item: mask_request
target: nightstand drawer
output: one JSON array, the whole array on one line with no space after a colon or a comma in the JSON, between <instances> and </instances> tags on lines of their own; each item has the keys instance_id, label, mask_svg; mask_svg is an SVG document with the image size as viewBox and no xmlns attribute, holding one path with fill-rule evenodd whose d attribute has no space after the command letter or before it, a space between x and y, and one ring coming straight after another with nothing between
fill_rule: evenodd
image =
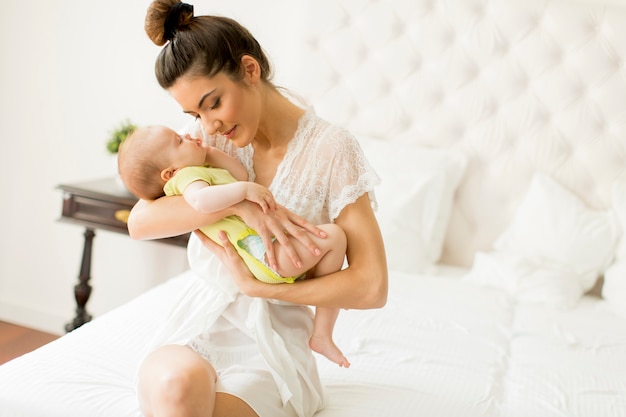
<instances>
[{"instance_id":1,"label":"nightstand drawer","mask_svg":"<svg viewBox=\"0 0 626 417\"><path fill-rule=\"evenodd\" d=\"M127 221L130 211L138 200L113 178L104 178L81 183L65 184L58 186L63 192L63 204L61 220L79 224L92 229L101 229L121 233L128 234ZM155 240L157 241L186 248L190 233L174 237Z\"/></svg>"},{"instance_id":2,"label":"nightstand drawer","mask_svg":"<svg viewBox=\"0 0 626 417\"><path fill-rule=\"evenodd\" d=\"M62 215L65 220L73 220L82 224L91 226L97 228L106 229L123 233L128 233L126 222L133 206L116 203L77 195L65 192L64 198Z\"/></svg>"}]
</instances>

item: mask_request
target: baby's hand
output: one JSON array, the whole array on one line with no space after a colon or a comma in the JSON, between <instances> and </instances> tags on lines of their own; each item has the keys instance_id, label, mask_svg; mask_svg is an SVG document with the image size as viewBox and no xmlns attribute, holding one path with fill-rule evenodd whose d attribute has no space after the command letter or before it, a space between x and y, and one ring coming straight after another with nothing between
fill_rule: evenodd
<instances>
[{"instance_id":1,"label":"baby's hand","mask_svg":"<svg viewBox=\"0 0 626 417\"><path fill-rule=\"evenodd\" d=\"M271 192L265 187L259 184L252 182L247 182L246 194L245 199L255 203L259 205L262 209L265 214L269 210L276 211L276 203L274 198Z\"/></svg>"}]
</instances>

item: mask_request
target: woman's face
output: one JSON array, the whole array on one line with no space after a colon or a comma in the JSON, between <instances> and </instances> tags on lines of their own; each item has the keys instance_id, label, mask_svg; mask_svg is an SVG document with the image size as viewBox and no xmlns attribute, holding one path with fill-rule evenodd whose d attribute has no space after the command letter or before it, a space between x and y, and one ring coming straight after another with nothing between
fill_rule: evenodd
<instances>
[{"instance_id":1,"label":"woman's face","mask_svg":"<svg viewBox=\"0 0 626 417\"><path fill-rule=\"evenodd\" d=\"M206 132L211 135L219 134L224 136L238 147L243 147L251 143L257 131L259 124L261 102L258 90L249 83L247 78L237 83L221 72L213 77L182 77L168 90L182 108L184 112L194 117L199 118Z\"/></svg>"}]
</instances>

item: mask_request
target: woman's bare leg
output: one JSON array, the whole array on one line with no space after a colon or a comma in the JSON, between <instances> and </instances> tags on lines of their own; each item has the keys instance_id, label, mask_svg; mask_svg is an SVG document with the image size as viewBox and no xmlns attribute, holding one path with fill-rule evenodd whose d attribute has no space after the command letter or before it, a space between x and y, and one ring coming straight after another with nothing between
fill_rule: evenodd
<instances>
[{"instance_id":1,"label":"woman's bare leg","mask_svg":"<svg viewBox=\"0 0 626 417\"><path fill-rule=\"evenodd\" d=\"M142 411L146 417L226 417L230 416L251 417L258 417L245 402L236 397L215 392L217 375L212 365L187 346L171 345L159 348L147 356L139 371L139 397Z\"/></svg>"},{"instance_id":2,"label":"woman's bare leg","mask_svg":"<svg viewBox=\"0 0 626 417\"><path fill-rule=\"evenodd\" d=\"M247 403L235 396L229 394L217 392L216 395L215 408L213 417L259 417Z\"/></svg>"}]
</instances>

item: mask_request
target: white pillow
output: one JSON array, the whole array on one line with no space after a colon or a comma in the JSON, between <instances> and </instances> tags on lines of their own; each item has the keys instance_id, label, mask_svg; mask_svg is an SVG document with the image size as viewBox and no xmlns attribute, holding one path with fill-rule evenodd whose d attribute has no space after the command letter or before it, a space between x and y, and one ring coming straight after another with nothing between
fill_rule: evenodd
<instances>
[{"instance_id":1,"label":"white pillow","mask_svg":"<svg viewBox=\"0 0 626 417\"><path fill-rule=\"evenodd\" d=\"M612 209L620 226L621 234L621 239L617 249L615 260L604 273L604 282L602 290L602 296L607 302L610 308L618 314L626 318L626 183L620 182L614 184L612 191Z\"/></svg>"},{"instance_id":2,"label":"white pillow","mask_svg":"<svg viewBox=\"0 0 626 417\"><path fill-rule=\"evenodd\" d=\"M539 173L533 177L528 191L511 224L495 242L493 252L480 255L467 278L468 280L499 287L512 293L524 300L548 303L557 306L571 306L590 288L609 265L614 255L619 233L613 214L606 210L591 210L578 197L544 174ZM484 269L492 270L488 277L481 275ZM494 268L505 273L494 273ZM512 263L503 267L506 262Z\"/></svg>"},{"instance_id":3,"label":"white pillow","mask_svg":"<svg viewBox=\"0 0 626 417\"><path fill-rule=\"evenodd\" d=\"M436 263L440 257L454 199L454 194L467 167L467 158L460 152L360 137L359 142L369 162L381 178L381 185L375 189L378 206L376 213L385 244L388 263L391 269L409 272L419 272Z\"/></svg>"},{"instance_id":4,"label":"white pillow","mask_svg":"<svg viewBox=\"0 0 626 417\"><path fill-rule=\"evenodd\" d=\"M477 252L471 271L463 278L467 281L486 286L499 288L513 296L520 302L545 304L560 308L570 307L576 304L584 290L579 279L575 279L570 271L557 265L553 265L549 267L536 263L521 255L499 251L489 253Z\"/></svg>"}]
</instances>

